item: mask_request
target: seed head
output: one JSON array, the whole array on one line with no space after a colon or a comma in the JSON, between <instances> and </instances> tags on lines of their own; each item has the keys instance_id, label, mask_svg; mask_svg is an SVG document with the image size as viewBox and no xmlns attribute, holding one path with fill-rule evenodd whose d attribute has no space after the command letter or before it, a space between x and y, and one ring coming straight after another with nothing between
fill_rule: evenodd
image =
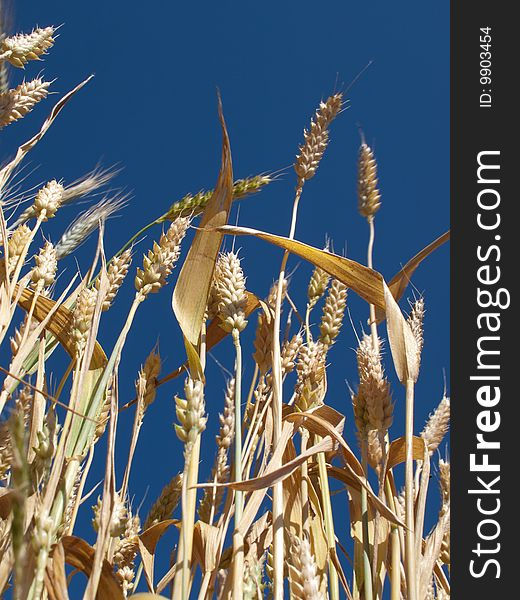
<instances>
[{"instance_id":1,"label":"seed head","mask_svg":"<svg viewBox=\"0 0 520 600\"><path fill-rule=\"evenodd\" d=\"M225 396L224 409L224 413L219 415L220 427L218 435L216 436L217 448L217 454L214 467L213 466L211 481L215 483L226 483L229 478L230 468L228 464L228 452L234 438L234 404L235 380L231 379L228 383ZM211 513L215 514L219 508L223 498L224 492L223 488L208 487L204 490L204 494L198 509L199 518L204 522L210 523Z\"/></svg>"},{"instance_id":2,"label":"seed head","mask_svg":"<svg viewBox=\"0 0 520 600\"><path fill-rule=\"evenodd\" d=\"M179 201L171 205L168 211L159 221L171 221L177 218L186 216L195 217L203 212L215 190L201 191L194 195L188 194ZM233 186L233 200L238 200L258 192L274 179L268 175L257 175L257 176L236 180Z\"/></svg>"},{"instance_id":3,"label":"seed head","mask_svg":"<svg viewBox=\"0 0 520 600\"><path fill-rule=\"evenodd\" d=\"M424 343L423 330L423 325L425 310L424 298L419 298L413 305L409 316L408 321L417 344L418 358L420 362L421 355Z\"/></svg>"},{"instance_id":4,"label":"seed head","mask_svg":"<svg viewBox=\"0 0 520 600\"><path fill-rule=\"evenodd\" d=\"M35 287L41 290L52 285L55 279L57 268L56 252L53 245L49 242L45 242L43 247L35 258L35 266L31 273L31 280Z\"/></svg>"},{"instance_id":5,"label":"seed head","mask_svg":"<svg viewBox=\"0 0 520 600\"><path fill-rule=\"evenodd\" d=\"M238 256L232 252L221 254L217 262L215 274L215 284L216 296L218 300L218 314L221 321L221 327L228 332L235 330L239 332L243 331L247 325L247 321L245 317L245 307L247 303L247 299L245 287L245 279Z\"/></svg>"},{"instance_id":6,"label":"seed head","mask_svg":"<svg viewBox=\"0 0 520 600\"><path fill-rule=\"evenodd\" d=\"M39 78L29 82L23 82L15 88L0 93L0 129L17 120L22 118L33 109L35 105L46 97L48 93L49 82L44 82Z\"/></svg>"},{"instance_id":7,"label":"seed head","mask_svg":"<svg viewBox=\"0 0 520 600\"><path fill-rule=\"evenodd\" d=\"M178 438L185 443L185 455L190 455L192 447L198 436L205 428L207 420L205 415L204 387L201 381L187 378L185 383L184 390L186 399L184 400L178 397L175 398L176 406L176 413L179 424L175 425L175 428Z\"/></svg>"},{"instance_id":8,"label":"seed head","mask_svg":"<svg viewBox=\"0 0 520 600\"><path fill-rule=\"evenodd\" d=\"M31 238L32 232L26 225L21 225L16 228L9 239L8 245L9 257L9 263L8 268L10 272L14 271L20 259L25 252L25 248Z\"/></svg>"},{"instance_id":9,"label":"seed head","mask_svg":"<svg viewBox=\"0 0 520 600\"><path fill-rule=\"evenodd\" d=\"M82 213L71 223L63 234L56 246L57 255L59 260L72 253L85 242L92 233L98 229L100 222L104 222L116 212L125 206L127 201L127 196L117 196L110 198L105 198Z\"/></svg>"},{"instance_id":10,"label":"seed head","mask_svg":"<svg viewBox=\"0 0 520 600\"><path fill-rule=\"evenodd\" d=\"M373 218L375 214L379 209L381 205L381 196L378 187L377 166L372 149L367 144L363 142L360 147L359 153L358 170L358 208L361 215L368 219Z\"/></svg>"},{"instance_id":11,"label":"seed head","mask_svg":"<svg viewBox=\"0 0 520 600\"><path fill-rule=\"evenodd\" d=\"M145 521L144 530L148 529L149 527L166 519L170 518L181 497L182 489L183 474L179 473L164 487L159 496L151 508Z\"/></svg>"},{"instance_id":12,"label":"seed head","mask_svg":"<svg viewBox=\"0 0 520 600\"><path fill-rule=\"evenodd\" d=\"M341 328L347 300L347 287L340 281L334 279L331 284L328 295L326 299L320 326L320 340L324 346L328 347L332 345L339 334Z\"/></svg>"},{"instance_id":13,"label":"seed head","mask_svg":"<svg viewBox=\"0 0 520 600\"><path fill-rule=\"evenodd\" d=\"M153 350L148 356L143 367L139 373L138 379L136 385L138 396L142 398L143 407L143 411L154 401L156 394L156 382L161 369L161 359L158 351Z\"/></svg>"},{"instance_id":14,"label":"seed head","mask_svg":"<svg viewBox=\"0 0 520 600\"><path fill-rule=\"evenodd\" d=\"M75 344L77 355L80 355L86 344L91 326L97 299L97 290L93 289L85 288L79 294L73 313L72 324L72 336Z\"/></svg>"},{"instance_id":15,"label":"seed head","mask_svg":"<svg viewBox=\"0 0 520 600\"><path fill-rule=\"evenodd\" d=\"M385 376L380 354L381 340L375 350L371 336L365 334L359 345L357 352L358 370L360 383L357 394L353 396L354 413L358 430L362 433L370 430L385 431L390 427L393 419L393 407L389 383Z\"/></svg>"},{"instance_id":16,"label":"seed head","mask_svg":"<svg viewBox=\"0 0 520 600\"><path fill-rule=\"evenodd\" d=\"M295 404L300 411L305 411L317 405L322 403L325 392L326 381L325 366L325 355L324 348L321 343L312 341L307 344L300 347L299 358L296 366L297 374L297 381L295 389Z\"/></svg>"},{"instance_id":17,"label":"seed head","mask_svg":"<svg viewBox=\"0 0 520 600\"><path fill-rule=\"evenodd\" d=\"M289 568L290 584L292 595L299 600L324 600L323 596L320 591L320 583L317 571L317 567L312 553L310 544L307 538L300 539L294 536L290 554L289 555Z\"/></svg>"},{"instance_id":18,"label":"seed head","mask_svg":"<svg viewBox=\"0 0 520 600\"><path fill-rule=\"evenodd\" d=\"M151 293L156 293L166 284L167 278L173 269L176 262L180 254L180 245L187 231L190 222L189 218L181 217L175 220L170 226L166 233L162 234L159 243L154 242L153 249L144 256L142 269L137 269L137 274L135 280L135 286L139 296L143 300Z\"/></svg>"},{"instance_id":19,"label":"seed head","mask_svg":"<svg viewBox=\"0 0 520 600\"><path fill-rule=\"evenodd\" d=\"M421 435L425 442L430 455L436 450L449 430L450 420L450 398L445 396L444 396L434 412L430 415Z\"/></svg>"},{"instance_id":20,"label":"seed head","mask_svg":"<svg viewBox=\"0 0 520 600\"><path fill-rule=\"evenodd\" d=\"M342 104L342 94L338 93L328 98L325 102L321 102L315 116L311 121L310 129L304 131L304 142L299 149L299 153L296 158L295 169L298 179L299 185L302 185L304 181L311 179L315 174L322 157L328 144L329 136L328 128L330 124L340 111Z\"/></svg>"},{"instance_id":21,"label":"seed head","mask_svg":"<svg viewBox=\"0 0 520 600\"><path fill-rule=\"evenodd\" d=\"M39 190L37 194L32 208L34 217L40 218L44 221L54 217L57 211L60 207L62 203L62 197L64 189L63 185L55 180L52 180Z\"/></svg>"},{"instance_id":22,"label":"seed head","mask_svg":"<svg viewBox=\"0 0 520 600\"><path fill-rule=\"evenodd\" d=\"M132 258L131 249L128 249L119 256L112 259L108 265L107 271L108 287L107 292L102 307L102 311L107 311L111 306L128 272ZM96 288L99 292L100 280L99 277L96 281Z\"/></svg>"},{"instance_id":23,"label":"seed head","mask_svg":"<svg viewBox=\"0 0 520 600\"><path fill-rule=\"evenodd\" d=\"M254 344L255 350L253 357L258 366L262 375L265 375L271 367L271 358L273 330L273 320L268 318L264 311L259 311L258 322ZM274 312L278 288L278 280L271 287L266 303ZM284 300L287 292L288 282L285 278L282 284L282 294L281 303Z\"/></svg>"},{"instance_id":24,"label":"seed head","mask_svg":"<svg viewBox=\"0 0 520 600\"><path fill-rule=\"evenodd\" d=\"M311 310L325 293L327 289L330 279L330 275L325 271L318 267L316 267L313 272L310 280L307 293L308 299L308 309Z\"/></svg>"},{"instance_id":25,"label":"seed head","mask_svg":"<svg viewBox=\"0 0 520 600\"><path fill-rule=\"evenodd\" d=\"M45 28L36 28L29 34L18 34L4 39L0 44L0 61L3 59L9 61L14 67L22 68L31 60L38 60L40 56L44 55L54 42L53 36L55 31L53 27L47 27Z\"/></svg>"},{"instance_id":26,"label":"seed head","mask_svg":"<svg viewBox=\"0 0 520 600\"><path fill-rule=\"evenodd\" d=\"M293 371L296 365L296 361L297 359L303 344L303 339L300 333L294 335L291 339L284 342L281 351L282 372L284 375Z\"/></svg>"}]
</instances>

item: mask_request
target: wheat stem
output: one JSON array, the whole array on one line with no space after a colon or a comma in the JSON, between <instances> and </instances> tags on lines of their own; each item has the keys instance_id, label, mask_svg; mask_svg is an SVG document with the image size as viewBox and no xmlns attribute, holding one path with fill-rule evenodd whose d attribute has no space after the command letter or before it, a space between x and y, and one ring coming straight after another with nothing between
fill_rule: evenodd
<instances>
[{"instance_id":1,"label":"wheat stem","mask_svg":"<svg viewBox=\"0 0 520 600\"><path fill-rule=\"evenodd\" d=\"M308 469L308 463L306 460L302 465L301 472L301 492L302 514L302 528L305 535L310 533L309 519L310 515L309 506L308 483L309 478ZM300 432L301 436L301 452L303 453L306 451L309 438L309 434L307 428L301 428Z\"/></svg>"},{"instance_id":2,"label":"wheat stem","mask_svg":"<svg viewBox=\"0 0 520 600\"><path fill-rule=\"evenodd\" d=\"M407 584L407 600L417 600L416 588L416 584L414 534L414 494L413 485L414 481L413 470L413 445L414 381L411 379L406 379L406 405L405 428L405 448L406 452L405 471L405 520L407 528L405 536L406 551L405 554L405 564Z\"/></svg>"},{"instance_id":3,"label":"wheat stem","mask_svg":"<svg viewBox=\"0 0 520 600\"><path fill-rule=\"evenodd\" d=\"M329 552L335 551L336 544L335 540L334 523L332 512L331 499L328 478L325 453L321 452L317 456L318 466L319 470L320 488L323 506L325 531ZM333 561L329 558L328 562L329 578L329 591L331 600L339 600L339 583L337 571ZM321 441L321 436L316 436L316 442ZM367 598L366 600L372 600Z\"/></svg>"},{"instance_id":4,"label":"wheat stem","mask_svg":"<svg viewBox=\"0 0 520 600\"><path fill-rule=\"evenodd\" d=\"M242 429L241 406L242 353L241 349L239 329L234 328L232 334L236 355L235 384L235 445L234 478L235 482L242 482ZM243 491L239 490L235 490L235 529L233 535L233 551L234 555L233 568L233 598L242 598L243 592L244 543L243 537L239 530L240 522L242 518L244 503Z\"/></svg>"},{"instance_id":5,"label":"wheat stem","mask_svg":"<svg viewBox=\"0 0 520 600\"><path fill-rule=\"evenodd\" d=\"M368 500L366 487L362 486L361 491L362 533L363 531L363 560L364 582L364 600L372 600L373 596L372 581L372 573L370 555L368 519ZM362 466L366 478L368 471L368 452L366 432L362 432L361 445Z\"/></svg>"},{"instance_id":6,"label":"wheat stem","mask_svg":"<svg viewBox=\"0 0 520 600\"><path fill-rule=\"evenodd\" d=\"M391 600L401 600L401 596L400 592L401 586L401 568L399 531L397 525L391 524L390 542L391 546ZM395 513L396 508L391 485L387 474L384 484L387 503L390 509Z\"/></svg>"},{"instance_id":7,"label":"wheat stem","mask_svg":"<svg viewBox=\"0 0 520 600\"><path fill-rule=\"evenodd\" d=\"M281 438L282 426L282 409L283 401L280 340L281 316L281 305L285 275L289 252L285 251L283 256L279 275L275 309L272 350L273 397L272 404L273 426L273 443L275 448ZM283 482L277 482L273 488L273 501L272 505L273 515L273 560L274 564L273 583L274 600L283 600L284 545L283 500ZM297 187L293 207L289 239L294 239L299 202L304 184L300 182Z\"/></svg>"}]
</instances>

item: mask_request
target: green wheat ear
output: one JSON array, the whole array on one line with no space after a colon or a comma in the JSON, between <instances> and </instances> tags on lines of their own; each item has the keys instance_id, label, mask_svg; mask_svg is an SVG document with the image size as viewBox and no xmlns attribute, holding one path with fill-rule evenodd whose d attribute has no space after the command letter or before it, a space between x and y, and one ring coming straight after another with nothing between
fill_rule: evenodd
<instances>
[{"instance_id":1,"label":"green wheat ear","mask_svg":"<svg viewBox=\"0 0 520 600\"><path fill-rule=\"evenodd\" d=\"M182 199L172 204L165 214L157 219L157 223L174 220L180 216L196 216L202 213L212 195L214 190L205 191L203 190L194 195L190 194L185 195ZM239 200L253 194L258 192L269 183L273 181L273 177L268 174L239 179L235 181L233 187L233 196L234 200Z\"/></svg>"}]
</instances>

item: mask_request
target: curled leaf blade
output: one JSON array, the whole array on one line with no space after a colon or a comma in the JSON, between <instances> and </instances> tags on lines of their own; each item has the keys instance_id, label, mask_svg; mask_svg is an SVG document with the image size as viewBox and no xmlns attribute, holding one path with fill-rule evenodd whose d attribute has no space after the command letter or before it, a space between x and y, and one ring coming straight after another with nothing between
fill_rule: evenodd
<instances>
[{"instance_id":1,"label":"curled leaf blade","mask_svg":"<svg viewBox=\"0 0 520 600\"><path fill-rule=\"evenodd\" d=\"M233 180L230 144L219 98L219 117L223 134L221 167L215 190L207 205L202 217L199 229L196 233L175 287L172 300L172 308L185 337L194 347L198 345L202 324L214 271L223 236L216 228L226 225L233 198Z\"/></svg>"}]
</instances>

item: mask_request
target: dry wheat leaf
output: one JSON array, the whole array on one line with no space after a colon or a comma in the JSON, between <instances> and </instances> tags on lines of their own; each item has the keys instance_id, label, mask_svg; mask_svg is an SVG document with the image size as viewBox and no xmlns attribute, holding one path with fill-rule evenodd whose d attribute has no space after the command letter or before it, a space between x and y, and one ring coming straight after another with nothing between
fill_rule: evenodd
<instances>
[{"instance_id":1,"label":"dry wheat leaf","mask_svg":"<svg viewBox=\"0 0 520 600\"><path fill-rule=\"evenodd\" d=\"M325 421L336 430L339 435L343 434L345 420L345 416L340 413L331 407L326 405L321 405L304 412L297 412L295 406L283 405L282 419L297 422L301 421L301 425L311 433L319 435L322 437L329 435L330 429L323 426L320 421ZM319 419L305 419L309 415L313 415Z\"/></svg>"},{"instance_id":2,"label":"dry wheat leaf","mask_svg":"<svg viewBox=\"0 0 520 600\"><path fill-rule=\"evenodd\" d=\"M16 493L14 490L2 487L0 490L0 518L4 520L8 518L11 511L12 502L16 495Z\"/></svg>"},{"instance_id":3,"label":"dry wheat leaf","mask_svg":"<svg viewBox=\"0 0 520 600\"><path fill-rule=\"evenodd\" d=\"M388 286L394 297L397 301L402 297L408 285L413 274L422 261L450 239L450 232L449 230L443 234L424 248L405 264L405 266L393 277L389 283Z\"/></svg>"},{"instance_id":4,"label":"dry wheat leaf","mask_svg":"<svg viewBox=\"0 0 520 600\"><path fill-rule=\"evenodd\" d=\"M306 416L302 423L305 427L305 421L310 420L315 421L320 424L324 428L328 435L340 444L343 456L345 460L346 466L351 472L351 474L358 482L362 486L367 490L369 500L380 513L390 521L396 524L405 527L404 523L375 495L365 478L362 467L347 443L344 439L330 423L315 414L309 413L295 413L287 416L287 421L297 421L298 414Z\"/></svg>"},{"instance_id":5,"label":"dry wheat leaf","mask_svg":"<svg viewBox=\"0 0 520 600\"><path fill-rule=\"evenodd\" d=\"M75 358L76 354L74 342L70 335L70 327L72 319L72 313L61 304L56 310L46 326L47 330L58 339L71 358ZM56 303L50 299L40 295L36 301L33 315L39 322L43 321L54 307ZM90 365L90 369L94 370L103 367L107 362L107 358L100 344L96 342ZM33 291L26 288L21 291L20 299L18 303L21 308L28 312L30 309L33 301L34 295Z\"/></svg>"},{"instance_id":6,"label":"dry wheat leaf","mask_svg":"<svg viewBox=\"0 0 520 600\"><path fill-rule=\"evenodd\" d=\"M54 548L52 554L52 559L47 564L45 575L45 588L48 594L49 600L69 600L65 567L65 555L63 547L60 541Z\"/></svg>"},{"instance_id":7,"label":"dry wheat leaf","mask_svg":"<svg viewBox=\"0 0 520 600\"><path fill-rule=\"evenodd\" d=\"M443 540L450 523L450 509L448 508L444 514L439 520L433 531L428 537L424 546L423 555L420 561L418 578L420 598L426 598L427 591L433 575L435 565L439 557Z\"/></svg>"},{"instance_id":8,"label":"dry wheat leaf","mask_svg":"<svg viewBox=\"0 0 520 600\"><path fill-rule=\"evenodd\" d=\"M381 274L352 260L334 254L330 252L307 245L302 242L249 228L229 226L218 227L221 232L234 235L249 235L260 238L286 250L306 260L319 267L346 285L367 301L384 310L385 306L383 287L383 278Z\"/></svg>"},{"instance_id":9,"label":"dry wheat leaf","mask_svg":"<svg viewBox=\"0 0 520 600\"><path fill-rule=\"evenodd\" d=\"M391 469L400 464L405 462L406 458L406 446L405 437L400 437L391 442L388 453L387 466L387 470ZM423 438L414 435L413 440L413 460L423 460L424 456L425 444Z\"/></svg>"},{"instance_id":10,"label":"dry wheat leaf","mask_svg":"<svg viewBox=\"0 0 520 600\"><path fill-rule=\"evenodd\" d=\"M260 490L267 489L291 476L298 467L309 458L321 452L328 452L335 446L330 437L326 437L325 439L314 445L291 461L277 468L273 468L273 463L279 462L272 459L267 466L265 474L257 477L239 482L232 482L219 484L205 483L198 484L194 487L228 487L235 490L241 490L245 492L250 492Z\"/></svg>"},{"instance_id":11,"label":"dry wheat leaf","mask_svg":"<svg viewBox=\"0 0 520 600\"><path fill-rule=\"evenodd\" d=\"M65 536L61 541L65 555L65 562L85 574L88 578L91 574L95 552L94 548L82 539L75 536ZM96 598L99 600L124 600L124 595L115 577L112 567L108 561L104 559Z\"/></svg>"},{"instance_id":12,"label":"dry wheat leaf","mask_svg":"<svg viewBox=\"0 0 520 600\"><path fill-rule=\"evenodd\" d=\"M309 478L308 493L309 502L311 509L310 525L309 529L311 546L316 563L320 580L320 590L325 599L327 595L327 575L329 555L329 546L324 526L325 520L321 505L321 501L316 491L312 478Z\"/></svg>"},{"instance_id":13,"label":"dry wheat leaf","mask_svg":"<svg viewBox=\"0 0 520 600\"><path fill-rule=\"evenodd\" d=\"M158 594L150 593L140 593L129 596L128 595L128 600L167 600L165 596L162 596Z\"/></svg>"},{"instance_id":14,"label":"dry wheat leaf","mask_svg":"<svg viewBox=\"0 0 520 600\"><path fill-rule=\"evenodd\" d=\"M138 539L139 547L143 568L149 589L154 589L153 579L154 567L154 557L157 544L164 533L173 525L177 525L180 521L173 519L167 519L156 524L150 527L140 534Z\"/></svg>"},{"instance_id":15,"label":"dry wheat leaf","mask_svg":"<svg viewBox=\"0 0 520 600\"><path fill-rule=\"evenodd\" d=\"M300 539L302 538L303 520L303 511L301 490L302 488L302 469L296 469L291 476L286 478L283 482L283 495L284 503L283 516L285 528ZM284 463L289 463L298 457L293 440L291 438L286 446L283 457Z\"/></svg>"},{"instance_id":16,"label":"dry wheat leaf","mask_svg":"<svg viewBox=\"0 0 520 600\"><path fill-rule=\"evenodd\" d=\"M416 339L409 324L404 317L395 299L386 284L384 282L384 289L386 305L387 327L389 342L394 365L399 379L404 385L407 380L417 381L419 370L419 351Z\"/></svg>"},{"instance_id":17,"label":"dry wheat leaf","mask_svg":"<svg viewBox=\"0 0 520 600\"><path fill-rule=\"evenodd\" d=\"M327 470L330 476L337 480L354 489L360 491L362 486L357 478L353 475L351 471L347 471L346 469L332 465L328 464L327 466Z\"/></svg>"},{"instance_id":18,"label":"dry wheat leaf","mask_svg":"<svg viewBox=\"0 0 520 600\"><path fill-rule=\"evenodd\" d=\"M382 286L383 278L381 274L352 260L313 247L298 241L256 230L251 228L226 226L219 228L222 232L235 235L252 235L285 249L321 268L332 276L345 284L368 302L376 306L376 317L378 321L384 320L386 305ZM414 272L424 259L450 239L450 232L448 231L435 240L414 256L391 280L389 287L394 297L397 301L401 298Z\"/></svg>"},{"instance_id":19,"label":"dry wheat leaf","mask_svg":"<svg viewBox=\"0 0 520 600\"><path fill-rule=\"evenodd\" d=\"M273 539L272 524L272 515L270 511L266 511L251 527L249 533L245 541L248 548L246 559L250 561L253 560L259 561L271 544Z\"/></svg>"},{"instance_id":20,"label":"dry wheat leaf","mask_svg":"<svg viewBox=\"0 0 520 600\"><path fill-rule=\"evenodd\" d=\"M181 270L173 293L172 307L186 340L195 347L198 345L204 315L215 266L223 235L214 229L226 224L233 199L233 180L231 154L229 140L223 115L221 101L219 96L218 107L223 139L221 166L215 191L209 201L201 219L200 228L196 233Z\"/></svg>"},{"instance_id":21,"label":"dry wheat leaf","mask_svg":"<svg viewBox=\"0 0 520 600\"><path fill-rule=\"evenodd\" d=\"M203 572L213 571L216 567L216 558L218 553L220 529L201 521L197 521L194 528L193 549L193 553L195 558L201 565Z\"/></svg>"},{"instance_id":22,"label":"dry wheat leaf","mask_svg":"<svg viewBox=\"0 0 520 600\"><path fill-rule=\"evenodd\" d=\"M322 417L319 411L308 411L304 413L291 413L284 417L287 421L298 424L298 426L303 426L311 432L320 432L319 435L325 436L327 435L333 437L341 446L343 451L343 455L346 462L356 475L363 477L364 473L363 468L345 440L343 438L339 430L330 422ZM344 417L335 411L334 412L342 417L342 422L344 421Z\"/></svg>"},{"instance_id":23,"label":"dry wheat leaf","mask_svg":"<svg viewBox=\"0 0 520 600\"><path fill-rule=\"evenodd\" d=\"M57 103L52 109L49 115L38 133L19 147L14 159L0 170L0 190L2 190L5 184L18 165L27 153L41 140L60 112L72 97L76 93L84 87L94 76L91 75L63 97Z\"/></svg>"},{"instance_id":24,"label":"dry wheat leaf","mask_svg":"<svg viewBox=\"0 0 520 600\"><path fill-rule=\"evenodd\" d=\"M422 261L450 239L450 231L448 230L424 248L405 264L405 266L389 281L388 286L395 300L399 301L403 295L410 281L413 274ZM385 313L380 308L376 308L376 321L379 323L385 320Z\"/></svg>"},{"instance_id":25,"label":"dry wheat leaf","mask_svg":"<svg viewBox=\"0 0 520 600\"><path fill-rule=\"evenodd\" d=\"M221 318L215 317L208 325L206 333L206 351L208 352L229 335L221 326ZM244 309L245 317L249 317L258 307L263 304L256 295L250 292L246 291L247 303ZM162 385L180 376L188 367L188 361L158 381L156 385ZM124 406L119 410L123 410L134 404L135 399Z\"/></svg>"},{"instance_id":26,"label":"dry wheat leaf","mask_svg":"<svg viewBox=\"0 0 520 600\"><path fill-rule=\"evenodd\" d=\"M221 327L222 320L217 316L208 325L206 333L206 347L208 351L218 344L226 337L230 334ZM256 295L246 290L246 304L244 308L244 313L246 318L250 316L260 305L264 305Z\"/></svg>"},{"instance_id":27,"label":"dry wheat leaf","mask_svg":"<svg viewBox=\"0 0 520 600\"><path fill-rule=\"evenodd\" d=\"M252 492L245 506L243 514L239 526L240 533L245 537L257 514L268 489L264 488ZM277 446L273 450L270 464L275 465L280 465L285 447L289 440L294 435L296 427L293 423L284 422L282 426L282 433ZM262 467L259 474L265 474L268 467Z\"/></svg>"}]
</instances>

